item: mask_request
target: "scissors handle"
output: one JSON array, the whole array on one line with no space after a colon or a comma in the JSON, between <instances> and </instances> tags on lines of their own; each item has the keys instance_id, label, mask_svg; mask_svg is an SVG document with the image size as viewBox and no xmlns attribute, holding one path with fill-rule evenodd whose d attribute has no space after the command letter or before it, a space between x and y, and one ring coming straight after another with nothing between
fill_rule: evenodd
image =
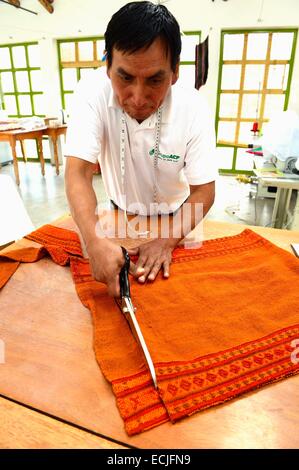
<instances>
[{"instance_id":1,"label":"scissors handle","mask_svg":"<svg viewBox=\"0 0 299 470\"><path fill-rule=\"evenodd\" d=\"M130 259L129 255L127 251L124 247L121 247L122 249L125 260L124 264L121 270L119 275L120 285L120 294L121 298L126 297L130 298L130 289L129 278L128 278L130 263Z\"/></svg>"}]
</instances>

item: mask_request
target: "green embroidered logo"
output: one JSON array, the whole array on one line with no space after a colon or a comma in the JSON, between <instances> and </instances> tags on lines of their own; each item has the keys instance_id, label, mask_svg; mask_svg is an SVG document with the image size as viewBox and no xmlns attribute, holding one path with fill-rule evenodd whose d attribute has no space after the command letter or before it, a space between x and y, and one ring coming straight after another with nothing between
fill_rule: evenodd
<instances>
[{"instance_id":1,"label":"green embroidered logo","mask_svg":"<svg viewBox=\"0 0 299 470\"><path fill-rule=\"evenodd\" d=\"M174 162L180 159L180 156L172 154L166 155L168 154L163 154L160 152L159 151L158 158L162 160L170 161ZM149 153L150 156L154 156L155 151L154 148L150 150Z\"/></svg>"}]
</instances>

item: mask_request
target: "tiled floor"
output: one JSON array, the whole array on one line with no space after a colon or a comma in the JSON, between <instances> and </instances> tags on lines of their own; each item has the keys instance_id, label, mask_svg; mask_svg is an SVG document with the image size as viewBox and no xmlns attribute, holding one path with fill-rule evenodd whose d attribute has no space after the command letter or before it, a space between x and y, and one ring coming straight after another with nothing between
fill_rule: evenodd
<instances>
[{"instance_id":1,"label":"tiled floor","mask_svg":"<svg viewBox=\"0 0 299 470\"><path fill-rule=\"evenodd\" d=\"M63 215L69 211L64 189L63 167L61 167L60 176L56 175L54 167L50 164L46 164L46 174L44 178L41 174L39 164L28 162L26 164L20 161L19 166L21 185L20 183L19 191L29 215L33 223L36 227L50 222ZM271 216L275 199L250 197L250 191L256 189L251 185L238 182L235 177L229 176L219 176L217 181L216 190L216 200L207 217L211 219L233 223L270 226L271 224ZM100 174L94 177L94 185L99 202L103 202L107 199ZM14 179L13 165L9 164L0 168L0 173L10 175ZM294 203L296 194L293 194Z\"/></svg>"}]
</instances>

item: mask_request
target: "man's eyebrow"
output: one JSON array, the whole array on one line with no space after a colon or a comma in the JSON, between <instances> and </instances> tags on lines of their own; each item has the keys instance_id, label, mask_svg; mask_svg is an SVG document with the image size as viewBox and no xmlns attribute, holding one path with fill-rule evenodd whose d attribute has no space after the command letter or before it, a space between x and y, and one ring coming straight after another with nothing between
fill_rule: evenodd
<instances>
[{"instance_id":1,"label":"man's eyebrow","mask_svg":"<svg viewBox=\"0 0 299 470\"><path fill-rule=\"evenodd\" d=\"M156 72L156 73L149 77L146 78L149 79L161 78L165 76L165 72L164 70L160 70ZM117 73L124 76L131 77L132 77L132 75L126 71L121 67L118 67L117 69Z\"/></svg>"},{"instance_id":2,"label":"man's eyebrow","mask_svg":"<svg viewBox=\"0 0 299 470\"><path fill-rule=\"evenodd\" d=\"M119 67L118 69L117 67L117 73L119 73L119 74L131 77L132 75L125 71L123 68Z\"/></svg>"},{"instance_id":3,"label":"man's eyebrow","mask_svg":"<svg viewBox=\"0 0 299 470\"><path fill-rule=\"evenodd\" d=\"M163 78L161 77L165 76L165 72L164 70L160 70L153 75L147 78L151 79L158 78Z\"/></svg>"}]
</instances>

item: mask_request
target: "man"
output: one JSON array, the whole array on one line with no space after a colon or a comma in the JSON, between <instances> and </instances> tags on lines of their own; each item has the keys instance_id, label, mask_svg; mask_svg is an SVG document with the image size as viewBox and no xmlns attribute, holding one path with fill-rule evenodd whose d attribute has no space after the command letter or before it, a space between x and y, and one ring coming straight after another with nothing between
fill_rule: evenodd
<instances>
[{"instance_id":1,"label":"man","mask_svg":"<svg viewBox=\"0 0 299 470\"><path fill-rule=\"evenodd\" d=\"M138 214L153 214L157 205L162 204L166 213L174 213L181 205L202 203L204 216L214 202L214 183L216 172L214 158L215 141L212 120L204 100L196 90L184 90L177 86L173 87L178 78L181 39L179 26L176 20L165 6L143 1L129 3L112 16L105 34L107 68L98 69L90 79L80 81L74 96L73 108L68 128L66 154L66 190L72 214L84 240L95 279L107 284L108 293L112 296L119 296L119 273L124 263L122 249L109 239L96 237L96 198L92 185L93 167L99 157L105 190L113 203L122 209L130 211L138 205ZM169 275L172 251L184 235L179 235L152 240L129 252L140 256L136 265L131 262L130 271L141 283L147 280L153 281L161 268L166 279ZM194 215L190 223L192 229L199 221Z\"/></svg>"}]
</instances>

